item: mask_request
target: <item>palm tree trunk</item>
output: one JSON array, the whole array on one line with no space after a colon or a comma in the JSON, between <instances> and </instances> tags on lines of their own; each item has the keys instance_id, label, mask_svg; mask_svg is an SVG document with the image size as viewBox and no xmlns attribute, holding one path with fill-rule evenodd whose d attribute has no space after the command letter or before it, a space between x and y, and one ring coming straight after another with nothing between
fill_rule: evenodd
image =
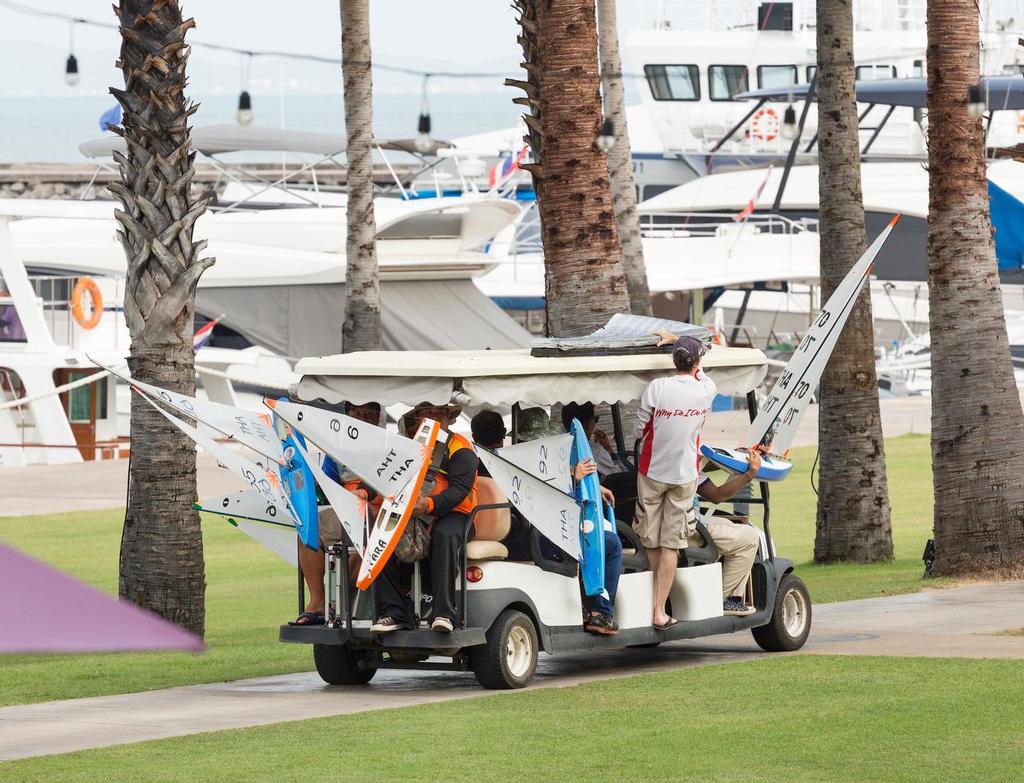
<instances>
[{"instance_id":1,"label":"palm tree trunk","mask_svg":"<svg viewBox=\"0 0 1024 783\"><path fill-rule=\"evenodd\" d=\"M200 258L206 242L193 242L193 226L208 204L191 196L194 155L190 148L188 119L196 107L185 98L187 49L185 33L195 25L193 19L183 20L177 0L121 0L116 8L122 41L119 64L124 76L124 89L110 88L123 109L123 126L114 130L127 142L127 154L114 153L122 179L108 187L124 208L115 212L127 261L125 316L132 340L129 364L134 378L185 393L195 394L194 353L192 341L195 287L202 272L214 263L212 258ZM196 498L195 445L145 402L133 395L131 415L131 455L128 498L120 556L119 594L200 636L205 622L203 546L199 516L191 507Z\"/></svg>"},{"instance_id":2,"label":"palm tree trunk","mask_svg":"<svg viewBox=\"0 0 1024 783\"><path fill-rule=\"evenodd\" d=\"M928 253L932 364L932 447L936 557L933 574L1019 574L1024 564L1024 486L1020 465L1020 451L1024 436L1024 418L1013 375L990 220L985 161L985 144L980 121L968 113L969 88L979 81L979 14L974 0L930 0L927 11L928 50L929 222Z\"/></svg>"},{"instance_id":3,"label":"palm tree trunk","mask_svg":"<svg viewBox=\"0 0 1024 783\"><path fill-rule=\"evenodd\" d=\"M611 120L615 134L614 144L607 156L616 226L622 257L622 261L632 314L651 316L652 309L642 245L637 206L637 196L633 170L624 95L623 79L616 20L616 0L598 0L598 25L601 77L603 89L605 115Z\"/></svg>"},{"instance_id":4,"label":"palm tree trunk","mask_svg":"<svg viewBox=\"0 0 1024 783\"><path fill-rule=\"evenodd\" d=\"M545 258L545 295L548 335L569 336L585 334L605 323L612 313L629 311L629 299L621 262L606 161L596 142L602 115L597 59L597 30L594 0L513 0L520 14L521 34L527 81L507 79L506 84L522 88L527 96L514 101L531 109L524 119L529 130L525 141L531 146L535 162L523 167L532 173L537 196Z\"/></svg>"},{"instance_id":5,"label":"palm tree trunk","mask_svg":"<svg viewBox=\"0 0 1024 783\"><path fill-rule=\"evenodd\" d=\"M347 175L346 304L342 335L342 351L379 350L382 346L382 335L374 208L371 53L369 31L369 0L340 0L345 120L347 140Z\"/></svg>"},{"instance_id":6,"label":"palm tree trunk","mask_svg":"<svg viewBox=\"0 0 1024 783\"><path fill-rule=\"evenodd\" d=\"M866 286L847 322L824 373L820 387L819 428L820 473L814 558L817 563L844 560L863 562L890 560L893 554L889 504L874 357L874 333L869 290ZM820 256L822 300L827 298L866 249L853 52L853 17L851 0L817 0L817 90L819 106L819 144Z\"/></svg>"}]
</instances>

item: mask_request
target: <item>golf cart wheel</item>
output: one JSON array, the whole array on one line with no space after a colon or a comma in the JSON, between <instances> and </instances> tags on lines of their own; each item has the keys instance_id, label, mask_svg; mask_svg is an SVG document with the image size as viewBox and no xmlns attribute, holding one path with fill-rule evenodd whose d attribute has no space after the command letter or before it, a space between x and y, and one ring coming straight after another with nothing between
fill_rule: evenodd
<instances>
[{"instance_id":1,"label":"golf cart wheel","mask_svg":"<svg viewBox=\"0 0 1024 783\"><path fill-rule=\"evenodd\" d=\"M378 671L368 654L353 650L346 646L314 644L313 651L315 666L320 677L327 683L333 685L363 685L368 683Z\"/></svg>"},{"instance_id":2,"label":"golf cart wheel","mask_svg":"<svg viewBox=\"0 0 1024 783\"><path fill-rule=\"evenodd\" d=\"M537 631L531 619L523 612L513 609L507 609L500 614L486 634L487 643L470 649L470 659L474 673L479 683L489 689L515 689L525 687L532 679L537 665L539 650Z\"/></svg>"},{"instance_id":3,"label":"golf cart wheel","mask_svg":"<svg viewBox=\"0 0 1024 783\"><path fill-rule=\"evenodd\" d=\"M810 597L806 586L802 580L790 572L783 576L778 587L771 619L767 625L751 629L752 634L757 644L763 649L771 652L794 651L800 649L805 643L810 631L812 610Z\"/></svg>"}]
</instances>

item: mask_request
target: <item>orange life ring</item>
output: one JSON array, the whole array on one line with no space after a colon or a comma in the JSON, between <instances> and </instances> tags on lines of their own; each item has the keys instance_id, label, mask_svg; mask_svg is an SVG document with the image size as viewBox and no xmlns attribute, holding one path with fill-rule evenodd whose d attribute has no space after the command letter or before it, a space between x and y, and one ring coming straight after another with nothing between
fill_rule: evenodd
<instances>
[{"instance_id":1,"label":"orange life ring","mask_svg":"<svg viewBox=\"0 0 1024 783\"><path fill-rule=\"evenodd\" d=\"M756 139L764 141L769 141L773 140L778 136L780 129L780 122L777 112L772 108L763 108L754 114L751 120L750 127L751 135Z\"/></svg>"},{"instance_id":2,"label":"orange life ring","mask_svg":"<svg viewBox=\"0 0 1024 783\"><path fill-rule=\"evenodd\" d=\"M71 311L74 319L84 329L91 330L99 324L103 311L103 302L100 290L95 281L88 277L82 277L77 282L71 294ZM87 292L91 302L91 314L86 318L83 307L83 298Z\"/></svg>"}]
</instances>

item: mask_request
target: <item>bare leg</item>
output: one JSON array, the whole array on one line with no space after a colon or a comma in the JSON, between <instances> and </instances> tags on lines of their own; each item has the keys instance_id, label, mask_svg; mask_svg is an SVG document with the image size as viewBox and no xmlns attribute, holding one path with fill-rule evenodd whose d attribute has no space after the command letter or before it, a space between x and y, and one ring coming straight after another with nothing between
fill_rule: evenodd
<instances>
[{"instance_id":1,"label":"bare leg","mask_svg":"<svg viewBox=\"0 0 1024 783\"><path fill-rule=\"evenodd\" d=\"M666 611L666 603L674 579L678 558L677 550L662 547L657 549L647 549L649 563L652 567L654 583L654 594L653 625L664 625L672 620Z\"/></svg>"},{"instance_id":2,"label":"bare leg","mask_svg":"<svg viewBox=\"0 0 1024 783\"><path fill-rule=\"evenodd\" d=\"M309 599L306 606L306 611L323 614L325 609L325 595L324 582L325 566L324 553L318 549L316 551L300 544L299 549L299 562L309 593Z\"/></svg>"}]
</instances>

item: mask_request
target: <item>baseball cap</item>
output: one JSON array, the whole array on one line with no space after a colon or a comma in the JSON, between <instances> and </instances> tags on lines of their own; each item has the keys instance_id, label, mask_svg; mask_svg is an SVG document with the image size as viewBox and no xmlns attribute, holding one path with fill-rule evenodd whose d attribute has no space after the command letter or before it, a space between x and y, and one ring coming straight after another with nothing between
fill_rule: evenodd
<instances>
[{"instance_id":1,"label":"baseball cap","mask_svg":"<svg viewBox=\"0 0 1024 783\"><path fill-rule=\"evenodd\" d=\"M674 344L673 349L673 354L678 354L694 360L702 356L706 353L706 349L703 343L695 337L685 335L678 338Z\"/></svg>"}]
</instances>

